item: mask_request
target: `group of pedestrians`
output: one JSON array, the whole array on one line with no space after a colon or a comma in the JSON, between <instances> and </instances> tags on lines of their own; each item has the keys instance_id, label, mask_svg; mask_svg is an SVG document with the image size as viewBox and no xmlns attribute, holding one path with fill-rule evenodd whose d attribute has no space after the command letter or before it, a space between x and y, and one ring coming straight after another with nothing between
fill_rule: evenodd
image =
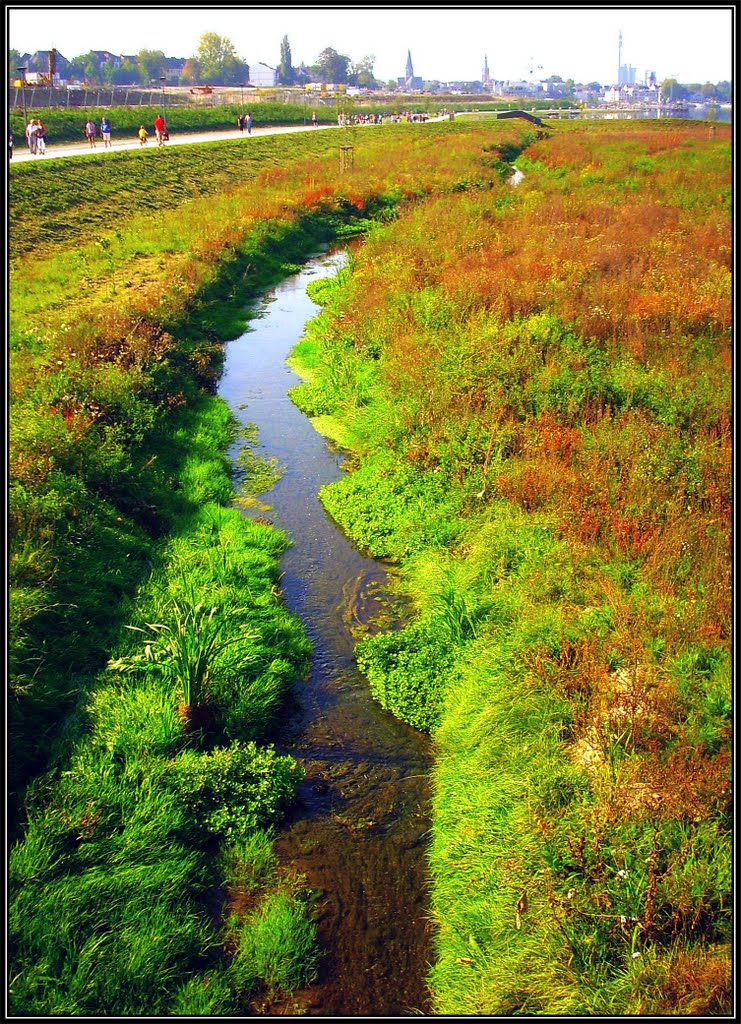
<instances>
[{"instance_id":1,"label":"group of pedestrians","mask_svg":"<svg viewBox=\"0 0 741 1024\"><path fill-rule=\"evenodd\" d=\"M46 155L47 128L39 118L31 118L25 129L25 135L28 148L31 155ZM85 137L92 149L96 149L98 137L103 141L104 149L111 149L111 123L108 115L104 115L101 120L99 128L91 117L86 121L83 131ZM169 139L166 124L161 114L154 121L155 134L160 145ZM14 152L14 142L13 133L9 129L8 149L9 159L12 160ZM148 133L142 124L138 132L138 136L142 145L147 142Z\"/></svg>"},{"instance_id":2,"label":"group of pedestrians","mask_svg":"<svg viewBox=\"0 0 741 1024\"><path fill-rule=\"evenodd\" d=\"M46 151L46 147L47 131L46 127L39 118L31 118L26 126L25 133L28 147L31 155L45 155ZM12 137L11 135L10 146L10 156L12 159Z\"/></svg>"},{"instance_id":3,"label":"group of pedestrians","mask_svg":"<svg viewBox=\"0 0 741 1024\"><path fill-rule=\"evenodd\" d=\"M246 128L248 135L251 135L251 131L253 122L250 112L246 114L239 114L237 117L237 125L240 132L243 133Z\"/></svg>"},{"instance_id":4,"label":"group of pedestrians","mask_svg":"<svg viewBox=\"0 0 741 1024\"><path fill-rule=\"evenodd\" d=\"M111 125L108 116L104 115L101 121L100 128L100 136L103 141L105 150L111 148ZM90 145L91 149L96 148L97 133L98 131L96 124L91 118L85 123L84 134Z\"/></svg>"},{"instance_id":5,"label":"group of pedestrians","mask_svg":"<svg viewBox=\"0 0 741 1024\"><path fill-rule=\"evenodd\" d=\"M154 121L154 130L158 145L162 145L169 140L169 134L164 117L159 113ZM138 138L141 146L147 145L149 134L145 126L141 125L137 133Z\"/></svg>"},{"instance_id":6,"label":"group of pedestrians","mask_svg":"<svg viewBox=\"0 0 741 1024\"><path fill-rule=\"evenodd\" d=\"M104 144L104 148L111 148L111 125L107 116L104 116L101 121L100 128L100 135ZM90 145L91 149L96 148L97 134L98 130L94 121L90 119L85 123L84 134Z\"/></svg>"},{"instance_id":7,"label":"group of pedestrians","mask_svg":"<svg viewBox=\"0 0 741 1024\"><path fill-rule=\"evenodd\" d=\"M154 121L154 130L158 145L162 145L169 140L169 135L164 117L159 113ZM111 124L107 115L102 118L100 125L100 136L106 149L111 148ZM84 134L89 143L91 148L96 148L98 129L94 121L90 118L85 125ZM144 125L141 125L137 133L140 145L146 145L149 135Z\"/></svg>"},{"instance_id":8,"label":"group of pedestrians","mask_svg":"<svg viewBox=\"0 0 741 1024\"><path fill-rule=\"evenodd\" d=\"M348 126L366 124L383 124L383 114L365 114L359 113L354 115L340 112L338 115L337 121L339 126Z\"/></svg>"}]
</instances>

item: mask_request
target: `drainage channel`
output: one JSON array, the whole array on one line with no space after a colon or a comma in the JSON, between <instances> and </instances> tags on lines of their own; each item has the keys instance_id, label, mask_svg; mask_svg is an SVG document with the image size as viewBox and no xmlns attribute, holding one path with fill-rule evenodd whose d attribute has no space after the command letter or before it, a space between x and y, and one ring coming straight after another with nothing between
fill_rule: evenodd
<instances>
[{"instance_id":1,"label":"drainage channel","mask_svg":"<svg viewBox=\"0 0 741 1024\"><path fill-rule=\"evenodd\" d=\"M262 498L271 508L266 513L294 542L282 561L282 591L287 608L300 617L315 647L310 674L296 687L295 700L275 746L300 761L307 775L294 814L281 831L276 846L281 861L302 874L318 899L318 927L322 953L318 981L285 1001L265 1001L254 1010L257 1015L374 1016L425 1015L429 1009L426 976L430 957L425 846L429 823L429 739L388 714L373 700L352 656L357 628L371 629L389 610L383 593L391 568L361 554L323 510L317 496L320 487L341 478L343 459L289 400L288 390L299 381L285 360L318 308L305 293L309 281L335 273L346 262L346 253L320 255L261 299L246 334L227 344L219 392L242 424L257 427L257 454L277 460L283 470L280 480Z\"/></svg>"}]
</instances>

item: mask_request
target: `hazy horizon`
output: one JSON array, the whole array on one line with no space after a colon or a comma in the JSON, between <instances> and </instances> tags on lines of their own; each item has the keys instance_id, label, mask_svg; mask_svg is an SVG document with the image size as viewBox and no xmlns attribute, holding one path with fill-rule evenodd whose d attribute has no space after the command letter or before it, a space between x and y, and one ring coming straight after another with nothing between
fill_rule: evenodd
<instances>
[{"instance_id":1,"label":"hazy horizon","mask_svg":"<svg viewBox=\"0 0 741 1024\"><path fill-rule=\"evenodd\" d=\"M211 8L94 7L6 7L9 47L26 54L55 47L67 60L96 49L133 55L144 49L161 50L169 57L186 58L195 54L202 33L212 31L232 41L238 56L251 64L263 62L275 67L279 63L281 38L288 36L293 66L312 65L328 46L356 61L373 54L375 77L383 83L403 75L409 50L416 75L430 81L480 81L485 56L492 80L543 79L555 74L582 83L597 81L606 86L617 81L618 60L635 68L637 82L652 70L658 78L700 83L732 80L735 7L621 8L498 8L478 7L419 9L375 7L346 9L217 7Z\"/></svg>"}]
</instances>

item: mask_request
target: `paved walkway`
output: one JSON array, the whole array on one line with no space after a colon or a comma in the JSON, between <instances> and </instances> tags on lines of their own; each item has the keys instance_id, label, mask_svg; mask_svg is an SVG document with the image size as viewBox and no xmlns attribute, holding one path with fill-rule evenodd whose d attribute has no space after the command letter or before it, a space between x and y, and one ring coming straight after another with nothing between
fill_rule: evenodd
<instances>
[{"instance_id":1,"label":"paved walkway","mask_svg":"<svg viewBox=\"0 0 741 1024\"><path fill-rule=\"evenodd\" d=\"M16 140L12 163L31 161L42 163L52 158L93 155L130 150L142 150L149 151L159 148L153 131L146 145L142 147L137 138L117 139L113 133L110 149L105 149L102 140L97 139L95 147L91 148L88 142L70 143L47 143L45 155L32 155ZM236 128L215 132L192 133L180 135L173 134L163 147L214 141L231 140L238 144L247 144L251 138L265 135L296 132L308 130L315 131L330 128L338 129L338 125L320 125L316 127L308 125L253 128L251 135L239 132Z\"/></svg>"},{"instance_id":2,"label":"paved walkway","mask_svg":"<svg viewBox=\"0 0 741 1024\"><path fill-rule=\"evenodd\" d=\"M13 163L32 161L40 164L52 158L97 155L114 151L137 150L151 151L159 148L153 130L146 145L142 147L137 138L117 138L113 132L110 149L105 149L102 140L97 139L95 147L91 148L88 142L62 143L47 143L46 155L31 155L28 151L24 140L15 140ZM332 129L338 130L339 125L319 125L315 126L308 125L276 126L253 128L251 135L240 133L237 128L220 131L172 135L164 147L215 141L231 140L238 144L247 144L251 138L266 135ZM429 118L427 123L448 119L441 116ZM371 123L353 127L375 127Z\"/></svg>"}]
</instances>

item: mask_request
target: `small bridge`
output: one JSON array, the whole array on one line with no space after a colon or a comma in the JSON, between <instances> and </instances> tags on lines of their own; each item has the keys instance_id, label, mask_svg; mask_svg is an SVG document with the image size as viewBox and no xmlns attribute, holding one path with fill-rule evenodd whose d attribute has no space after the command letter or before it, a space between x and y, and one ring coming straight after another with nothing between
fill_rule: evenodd
<instances>
[{"instance_id":1,"label":"small bridge","mask_svg":"<svg viewBox=\"0 0 741 1024\"><path fill-rule=\"evenodd\" d=\"M512 118L522 118L538 126L542 127L544 123L540 118L528 112L521 110L509 110L505 111L501 111L496 114L497 119Z\"/></svg>"}]
</instances>

